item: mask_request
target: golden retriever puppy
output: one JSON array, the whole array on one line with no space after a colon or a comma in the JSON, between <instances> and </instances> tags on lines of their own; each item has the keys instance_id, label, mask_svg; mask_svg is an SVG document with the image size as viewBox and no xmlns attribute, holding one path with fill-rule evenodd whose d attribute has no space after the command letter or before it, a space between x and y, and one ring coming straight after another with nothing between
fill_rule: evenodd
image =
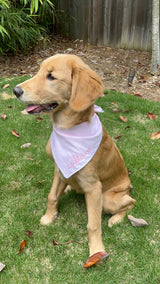
<instances>
[{"instance_id":1,"label":"golden retriever puppy","mask_svg":"<svg viewBox=\"0 0 160 284\"><path fill-rule=\"evenodd\" d=\"M118 149L107 133L95 112L96 108L94 105L95 100L103 95L103 86L101 81L95 72L90 69L80 58L74 55L58 54L47 59L41 64L39 72L32 78L20 84L13 89L14 93L20 101L28 104L26 110L30 114L50 113L53 123L53 131L46 147L46 151L55 164L55 170L53 184L49 194L46 214L42 217L40 221L42 225L47 225L53 222L57 216L57 207L59 199L68 184L78 192L83 193L85 197L88 215L88 225L87 225L89 244L89 257L84 266L89 267L104 259L108 256L103 245L101 233L101 215L103 211L112 215L108 222L109 227L122 221L127 211L134 206L135 200L129 196L130 180L122 157Z\"/></svg>"}]
</instances>

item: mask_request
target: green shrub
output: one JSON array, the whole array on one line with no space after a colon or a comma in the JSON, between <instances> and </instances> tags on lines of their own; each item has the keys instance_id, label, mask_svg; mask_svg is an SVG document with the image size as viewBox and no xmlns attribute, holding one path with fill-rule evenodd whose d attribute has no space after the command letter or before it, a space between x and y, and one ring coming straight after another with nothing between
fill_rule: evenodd
<instances>
[{"instance_id":1,"label":"green shrub","mask_svg":"<svg viewBox=\"0 0 160 284\"><path fill-rule=\"evenodd\" d=\"M22 0L16 1L0 0L0 53L4 54L9 52L14 53L19 50L24 50L33 45L38 41L41 36L48 33L51 29L53 21L52 13L53 11L53 3L49 0Z\"/></svg>"}]
</instances>

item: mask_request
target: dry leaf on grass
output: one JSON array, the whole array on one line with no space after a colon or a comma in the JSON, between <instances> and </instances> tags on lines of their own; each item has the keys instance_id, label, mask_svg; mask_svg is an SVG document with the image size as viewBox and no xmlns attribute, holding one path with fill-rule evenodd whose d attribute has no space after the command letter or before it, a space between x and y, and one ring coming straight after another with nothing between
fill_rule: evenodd
<instances>
[{"instance_id":1,"label":"dry leaf on grass","mask_svg":"<svg viewBox=\"0 0 160 284\"><path fill-rule=\"evenodd\" d=\"M12 134L18 138L20 137L20 133L19 135L15 129L13 129L12 132Z\"/></svg>"},{"instance_id":2,"label":"dry leaf on grass","mask_svg":"<svg viewBox=\"0 0 160 284\"><path fill-rule=\"evenodd\" d=\"M149 137L153 140L158 139L160 139L160 131L159 131L152 133L151 137Z\"/></svg>"},{"instance_id":3,"label":"dry leaf on grass","mask_svg":"<svg viewBox=\"0 0 160 284\"><path fill-rule=\"evenodd\" d=\"M24 74L26 74L26 72L27 71L23 70L19 73Z\"/></svg>"},{"instance_id":4,"label":"dry leaf on grass","mask_svg":"<svg viewBox=\"0 0 160 284\"><path fill-rule=\"evenodd\" d=\"M142 94L141 96L139 92L135 93L134 96L141 98L142 98Z\"/></svg>"},{"instance_id":5,"label":"dry leaf on grass","mask_svg":"<svg viewBox=\"0 0 160 284\"><path fill-rule=\"evenodd\" d=\"M36 182L36 184L40 184L46 181L44 180Z\"/></svg>"},{"instance_id":6,"label":"dry leaf on grass","mask_svg":"<svg viewBox=\"0 0 160 284\"><path fill-rule=\"evenodd\" d=\"M120 116L120 118L123 122L127 122L129 120L123 116Z\"/></svg>"},{"instance_id":7,"label":"dry leaf on grass","mask_svg":"<svg viewBox=\"0 0 160 284\"><path fill-rule=\"evenodd\" d=\"M114 138L114 139L118 141L123 135L120 135Z\"/></svg>"},{"instance_id":8,"label":"dry leaf on grass","mask_svg":"<svg viewBox=\"0 0 160 284\"><path fill-rule=\"evenodd\" d=\"M130 112L133 110L131 109L127 109L129 110L124 110L123 113Z\"/></svg>"},{"instance_id":9,"label":"dry leaf on grass","mask_svg":"<svg viewBox=\"0 0 160 284\"><path fill-rule=\"evenodd\" d=\"M8 115L2 114L1 117L3 120L6 120L7 116Z\"/></svg>"},{"instance_id":10,"label":"dry leaf on grass","mask_svg":"<svg viewBox=\"0 0 160 284\"><path fill-rule=\"evenodd\" d=\"M9 87L10 85L11 84L6 84L1 88L5 89Z\"/></svg>"},{"instance_id":11,"label":"dry leaf on grass","mask_svg":"<svg viewBox=\"0 0 160 284\"><path fill-rule=\"evenodd\" d=\"M33 233L31 231L28 230L24 232L28 235L26 236L33 237Z\"/></svg>"},{"instance_id":12,"label":"dry leaf on grass","mask_svg":"<svg viewBox=\"0 0 160 284\"><path fill-rule=\"evenodd\" d=\"M130 215L128 215L128 218L132 225L132 226L136 227L147 226L148 224L145 220L140 218L136 218Z\"/></svg>"},{"instance_id":13,"label":"dry leaf on grass","mask_svg":"<svg viewBox=\"0 0 160 284\"><path fill-rule=\"evenodd\" d=\"M75 242L81 244L81 242L74 240L67 241L62 243L58 243L54 240L56 239L52 239L52 242L54 246L62 245L69 244L73 242Z\"/></svg>"},{"instance_id":14,"label":"dry leaf on grass","mask_svg":"<svg viewBox=\"0 0 160 284\"><path fill-rule=\"evenodd\" d=\"M0 262L0 273L5 267L5 265L4 264Z\"/></svg>"},{"instance_id":15,"label":"dry leaf on grass","mask_svg":"<svg viewBox=\"0 0 160 284\"><path fill-rule=\"evenodd\" d=\"M132 127L128 126L123 129L125 130L130 128Z\"/></svg>"},{"instance_id":16,"label":"dry leaf on grass","mask_svg":"<svg viewBox=\"0 0 160 284\"><path fill-rule=\"evenodd\" d=\"M43 120L43 118L39 117L34 118L39 122Z\"/></svg>"},{"instance_id":17,"label":"dry leaf on grass","mask_svg":"<svg viewBox=\"0 0 160 284\"><path fill-rule=\"evenodd\" d=\"M112 109L112 112L121 112L123 110L119 109Z\"/></svg>"},{"instance_id":18,"label":"dry leaf on grass","mask_svg":"<svg viewBox=\"0 0 160 284\"><path fill-rule=\"evenodd\" d=\"M26 240L23 240L20 244L20 250L19 248L18 254L20 254L23 249L24 249L27 244Z\"/></svg>"},{"instance_id":19,"label":"dry leaf on grass","mask_svg":"<svg viewBox=\"0 0 160 284\"><path fill-rule=\"evenodd\" d=\"M32 157L28 157L29 160L33 161L34 159Z\"/></svg>"},{"instance_id":20,"label":"dry leaf on grass","mask_svg":"<svg viewBox=\"0 0 160 284\"><path fill-rule=\"evenodd\" d=\"M28 113L25 109L21 111L21 113L27 115L25 114L29 114Z\"/></svg>"},{"instance_id":21,"label":"dry leaf on grass","mask_svg":"<svg viewBox=\"0 0 160 284\"><path fill-rule=\"evenodd\" d=\"M21 148L29 148L31 145L31 143L26 143L22 145L21 144Z\"/></svg>"},{"instance_id":22,"label":"dry leaf on grass","mask_svg":"<svg viewBox=\"0 0 160 284\"><path fill-rule=\"evenodd\" d=\"M83 267L86 268L88 268L94 265L97 265L103 262L109 255L109 253L102 251L103 252L98 252L90 256L85 263Z\"/></svg>"},{"instance_id":23,"label":"dry leaf on grass","mask_svg":"<svg viewBox=\"0 0 160 284\"><path fill-rule=\"evenodd\" d=\"M150 120L154 120L156 117L156 115L152 113L148 112L147 115Z\"/></svg>"},{"instance_id":24,"label":"dry leaf on grass","mask_svg":"<svg viewBox=\"0 0 160 284\"><path fill-rule=\"evenodd\" d=\"M52 238L53 245L56 246L59 244L53 239Z\"/></svg>"}]
</instances>

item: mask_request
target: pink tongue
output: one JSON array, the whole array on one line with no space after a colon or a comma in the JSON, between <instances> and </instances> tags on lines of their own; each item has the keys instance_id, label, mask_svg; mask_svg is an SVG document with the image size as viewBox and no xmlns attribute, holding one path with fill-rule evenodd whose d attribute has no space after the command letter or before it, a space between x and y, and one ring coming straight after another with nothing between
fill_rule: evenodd
<instances>
[{"instance_id":1,"label":"pink tongue","mask_svg":"<svg viewBox=\"0 0 160 284\"><path fill-rule=\"evenodd\" d=\"M27 105L26 107L26 111L29 112L33 111L37 109L39 109L39 105Z\"/></svg>"}]
</instances>

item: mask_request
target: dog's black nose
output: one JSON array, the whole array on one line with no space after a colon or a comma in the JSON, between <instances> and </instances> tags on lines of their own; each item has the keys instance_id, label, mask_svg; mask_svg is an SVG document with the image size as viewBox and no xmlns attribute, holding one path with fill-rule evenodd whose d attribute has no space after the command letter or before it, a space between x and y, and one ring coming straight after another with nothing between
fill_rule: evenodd
<instances>
[{"instance_id":1,"label":"dog's black nose","mask_svg":"<svg viewBox=\"0 0 160 284\"><path fill-rule=\"evenodd\" d=\"M20 88L22 87L16 86L13 88L13 91L17 98L18 98L23 94L23 90Z\"/></svg>"}]
</instances>

